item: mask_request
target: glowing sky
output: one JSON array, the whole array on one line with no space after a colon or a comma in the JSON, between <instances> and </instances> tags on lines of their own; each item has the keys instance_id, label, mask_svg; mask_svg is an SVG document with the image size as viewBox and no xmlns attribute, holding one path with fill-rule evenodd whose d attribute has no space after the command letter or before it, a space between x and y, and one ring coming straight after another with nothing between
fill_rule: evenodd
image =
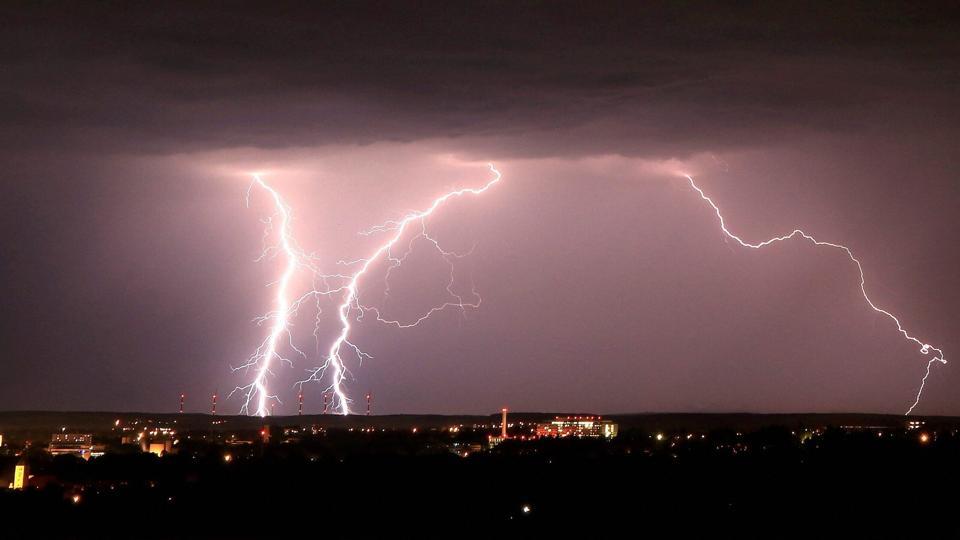
<instances>
[{"instance_id":1,"label":"glowing sky","mask_svg":"<svg viewBox=\"0 0 960 540\"><path fill-rule=\"evenodd\" d=\"M151 14L140 8L0 7L11 29L0 37L5 76L0 81L0 159L3 165L0 345L0 408L171 410L184 391L188 410L206 410L208 396L245 382L228 368L241 363L264 336L250 321L266 309L280 262L256 263L268 199L243 204L250 171L263 172L293 209L296 239L328 263L364 255L373 244L357 232L421 207L441 190L478 185L488 179L485 162L495 161L505 181L482 198L455 202L430 224L451 250L476 249L461 269L483 296L483 307L461 317L451 311L412 331L361 323L354 338L373 356L348 383L355 397L372 390L377 412L488 412L500 409L587 411L903 411L911 402L926 360L862 303L855 271L842 256L793 242L755 252L724 241L713 214L673 171L686 169L723 209L729 225L750 242L802 228L821 238L850 245L863 263L871 296L924 340L957 352L958 172L958 51L955 9L897 7L812 13L781 6L762 13L647 6L629 10L572 4L559 8L381 4L321 9L289 2L278 7L219 9L182 6ZM397 278L389 307L399 316L420 312L442 294L444 267L426 253ZM953 364L935 367L918 414L960 414L960 375ZM277 412L296 412L295 383L316 360L280 369L272 385L286 402ZM321 409L320 388L306 388L306 411ZM304 346L312 352L312 317L304 318ZM241 403L221 400L220 411L235 411Z\"/></svg>"}]
</instances>

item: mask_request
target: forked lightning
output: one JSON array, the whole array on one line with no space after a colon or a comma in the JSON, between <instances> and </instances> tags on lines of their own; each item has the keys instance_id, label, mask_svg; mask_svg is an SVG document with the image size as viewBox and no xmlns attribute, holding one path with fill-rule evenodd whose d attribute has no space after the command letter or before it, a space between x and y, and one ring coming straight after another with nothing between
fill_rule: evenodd
<instances>
[{"instance_id":1,"label":"forked lightning","mask_svg":"<svg viewBox=\"0 0 960 540\"><path fill-rule=\"evenodd\" d=\"M901 335L907 340L917 345L921 354L926 355L933 353L926 365L926 369L914 401L904 414L909 415L919 403L932 366L936 362L947 364L942 350L920 340L906 331L898 318L888 311L878 307L868 295L866 289L864 271L860 261L846 245L822 241L799 229L794 230L788 234L771 238L757 243L749 243L730 231L726 226L724 218L715 202L696 184L692 176L683 174L691 186L713 209L719 221L720 227L724 234L745 248L759 249L775 243L795 238L800 238L808 241L817 246L830 248L842 251L855 265L859 273L861 293L868 306L876 312L884 315L892 320Z\"/></svg>"},{"instance_id":2,"label":"forked lightning","mask_svg":"<svg viewBox=\"0 0 960 540\"><path fill-rule=\"evenodd\" d=\"M274 309L257 319L258 323L270 323L269 333L250 357L234 370L255 371L254 379L248 384L234 389L244 397L241 414L269 415L271 404L280 400L268 390L267 379L275 362L290 361L279 352L283 344L302 358L305 354L295 346L290 331L291 319L308 299L317 299L317 322L314 333L319 350L321 341L319 323L321 298L340 298L336 311L340 327L335 338L326 350L323 363L307 371L309 376L296 384L300 386L311 381L329 381L325 391L333 395L332 409L348 415L350 400L343 385L348 372L343 357L344 347L352 351L359 361L371 357L349 340L354 322L370 312L380 322L402 328L416 326L434 314L449 308L478 308L482 300L475 290L470 291L469 300L455 290L455 260L465 255L443 249L438 241L427 232L427 219L440 207L449 200L467 195L479 195L501 180L501 173L491 164L487 164L493 177L479 188L465 188L448 192L438 197L424 210L409 213L400 219L388 222L366 231L366 235L388 233L388 237L366 257L351 261L340 261L340 265L356 269L352 272L326 274L319 271L315 257L302 251L293 239L291 231L291 212L276 190L271 187L258 175L254 175L251 187L260 187L271 196L275 209L273 215L266 220L265 245L260 260L282 255L285 261L274 299ZM410 321L403 321L384 317L378 307L360 303L360 283L379 261L387 264L384 278L388 295L390 274L406 260L418 240L424 241L439 253L449 266L450 272L446 288L450 298ZM308 272L314 287L306 293L295 297L290 292L291 283L299 268ZM398 243L412 231L403 253L395 253ZM274 243L266 242L274 236L278 237Z\"/></svg>"}]
</instances>

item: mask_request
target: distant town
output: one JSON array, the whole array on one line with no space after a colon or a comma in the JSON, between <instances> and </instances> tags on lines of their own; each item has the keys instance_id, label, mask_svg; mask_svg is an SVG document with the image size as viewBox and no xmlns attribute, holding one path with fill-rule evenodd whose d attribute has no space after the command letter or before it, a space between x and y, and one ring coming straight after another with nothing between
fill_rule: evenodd
<instances>
[{"instance_id":1,"label":"distant town","mask_svg":"<svg viewBox=\"0 0 960 540\"><path fill-rule=\"evenodd\" d=\"M331 431L341 436L374 437L380 434L408 433L412 437L422 437L424 449L440 449L464 458L474 453L488 452L506 440L529 441L541 438L594 438L613 439L618 433L618 423L597 415L559 415L552 418L509 420L508 409L504 408L497 419L450 417L446 424L441 416L403 416L365 417L361 420L349 417L271 417L262 419L211 415L120 415L110 423L103 423L104 414L62 413L23 413L22 417L8 423L7 437L0 433L0 455L8 464L0 474L0 484L18 490L56 485L67 488L66 498L78 503L88 486L74 485L46 472L42 466L37 471L30 467L30 462L40 458L70 457L87 461L112 453L118 454L145 453L160 458L194 450L198 447L222 446L224 462L251 458L265 446L272 444L295 445L306 441L326 438ZM55 429L50 423L55 418L63 425L47 436L43 432ZM19 458L11 470L9 463L13 458ZM419 418L422 426L411 425ZM23 419L36 418L35 424ZM8 413L7 417L17 417L16 413Z\"/></svg>"},{"instance_id":2,"label":"distant town","mask_svg":"<svg viewBox=\"0 0 960 540\"><path fill-rule=\"evenodd\" d=\"M0 504L8 511L39 512L76 524L163 516L164 521L183 527L204 515L228 516L250 504L269 512L302 512L337 518L325 528L336 536L350 536L359 529L371 535L390 528L380 522L364 522L367 513L399 521L408 515L453 528L477 519L508 531L551 530L572 512L601 513L634 505L643 516L677 517L690 506L719 523L714 530L731 530L747 516L761 521L785 518L769 505L780 499L814 512L852 494L851 506L920 508L947 504L921 488L908 502L891 499L898 491L957 474L955 457L960 449L960 418L869 415L640 414L603 416L586 413L515 413L505 410L486 416L401 415L309 415L265 418L190 414L1 412ZM268 533L270 520L244 525L227 517L194 530L200 538L222 533L234 538ZM633 491L629 500L616 496L623 488ZM775 465L778 481L768 478Z\"/></svg>"}]
</instances>

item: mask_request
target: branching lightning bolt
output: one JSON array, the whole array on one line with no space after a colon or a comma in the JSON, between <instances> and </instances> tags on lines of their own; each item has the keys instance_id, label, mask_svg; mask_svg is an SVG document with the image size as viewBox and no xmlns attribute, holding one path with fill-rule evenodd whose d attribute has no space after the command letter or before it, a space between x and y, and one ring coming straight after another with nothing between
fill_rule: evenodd
<instances>
[{"instance_id":1,"label":"branching lightning bolt","mask_svg":"<svg viewBox=\"0 0 960 540\"><path fill-rule=\"evenodd\" d=\"M278 397L269 393L266 382L274 362L292 362L280 353L281 346L286 346L305 359L305 354L294 345L290 330L292 317L309 298L317 299L317 321L314 336L320 349L320 298L341 296L336 311L340 329L327 350L321 365L308 371L308 376L296 385L323 380L330 374L328 390L334 397L333 409L349 415L350 400L343 386L348 373L343 356L344 348L353 352L360 361L371 357L350 340L354 321L362 320L365 314L372 313L377 321L400 328L415 327L436 313L452 307L462 309L479 307L482 299L473 289L469 300L455 290L454 260L467 255L445 250L427 230L427 220L447 201L467 195L480 195L500 181L501 173L489 163L493 178L480 187L454 190L435 198L426 209L408 213L399 220L393 220L364 231L365 235L388 233L388 237L368 257L338 263L356 271L324 274L318 270L314 256L306 253L297 246L291 231L291 211L279 194L258 175L254 175L247 196L249 202L250 191L255 185L270 194L275 208L274 214L265 220L264 248L259 260L282 256L284 261L282 273L276 282L275 308L257 319L258 324L269 323L269 333L247 361L233 370L253 370L256 375L250 384L233 389L245 399L240 413L267 416L270 412L270 403L279 401ZM378 262L386 262L384 296L390 295L390 275L410 256L418 240L429 244L449 264L450 274L446 289L450 299L407 321L384 317L380 308L362 303L360 299L360 283ZM683 174L694 191L713 208L723 233L743 247L757 250L778 242L799 238L818 246L842 251L856 266L860 277L861 294L870 308L892 320L903 338L916 344L923 355L931 355L914 401L905 413L910 415L919 403L934 363L947 364L942 350L910 334L894 314L877 306L867 293L864 270L860 261L846 245L819 240L800 229L756 243L748 242L729 230L718 206L696 183L692 176ZM291 282L299 268L307 269L313 277L313 289L295 299L290 295ZM395 253L401 241L412 228L414 232L400 253ZM278 239L273 245L266 241L275 233Z\"/></svg>"},{"instance_id":2,"label":"branching lightning bolt","mask_svg":"<svg viewBox=\"0 0 960 540\"><path fill-rule=\"evenodd\" d=\"M900 334L907 340L919 346L919 351L924 355L933 354L926 364L926 369L914 401L905 414L909 415L919 403L932 366L936 362L947 364L942 350L918 339L906 331L898 318L890 312L877 306L869 296L866 291L864 271L860 261L847 246L829 242L821 241L799 229L795 229L789 234L778 236L756 243L748 243L727 228L724 218L718 206L695 182L692 176L683 174L700 197L712 207L719 221L720 227L724 234L746 248L761 249L771 244L799 237L817 246L832 248L844 252L849 259L856 265L860 278L860 288L863 298L872 310L884 315L894 322Z\"/></svg>"},{"instance_id":3,"label":"branching lightning bolt","mask_svg":"<svg viewBox=\"0 0 960 540\"><path fill-rule=\"evenodd\" d=\"M427 232L426 221L439 207L451 199L469 195L480 195L500 181L501 173L491 164L487 164L494 177L480 188L464 188L448 192L434 199L431 205L424 210L411 212L398 220L393 220L367 230L364 234L391 233L385 242L381 244L367 257L351 261L340 261L344 266L358 266L357 270L347 278L344 286L325 290L321 294L343 293L343 298L337 309L340 331L328 350L323 364L309 372L308 377L297 384L323 380L328 370L332 371L329 390L335 395L334 409L338 408L342 414L349 414L349 400L342 385L347 374L342 355L345 346L354 352L360 360L371 357L350 341L352 321L362 319L366 312L372 312L379 322L402 328L409 328L419 324L437 312L453 307L461 309L479 307L481 299L473 290L474 302L466 301L461 294L454 291L454 269L452 259L459 258L465 255L444 250L436 239ZM361 280L376 262L384 260L389 264L385 275L388 295L390 273L401 264L411 252L417 239L425 241L438 251L450 266L450 277L446 289L452 299L434 307L414 320L406 322L383 317L380 308L361 304L359 285ZM406 249L401 255L394 255L394 249L411 226L420 228L406 244ZM327 279L346 277L342 274L323 276Z\"/></svg>"},{"instance_id":4,"label":"branching lightning bolt","mask_svg":"<svg viewBox=\"0 0 960 540\"><path fill-rule=\"evenodd\" d=\"M390 221L362 232L366 235L391 233L368 257L351 261L338 261L341 266L356 268L354 272L326 274L320 272L314 256L306 253L297 246L291 231L291 212L277 191L271 187L258 175L254 175L247 197L249 205L250 189L257 185L271 196L275 208L273 216L265 220L264 248L259 260L282 256L285 262L282 273L276 283L275 308L256 320L257 324L270 323L269 333L245 363L232 369L256 372L251 383L233 389L244 397L241 414L270 415L270 404L280 399L268 391L267 380L274 362L293 363L280 353L281 346L288 347L305 359L305 354L294 345L290 329L291 319L309 299L316 299L317 320L313 333L319 350L321 341L320 330L321 298L341 297L336 311L340 325L337 335L324 354L324 360L320 366L309 370L307 378L296 385L300 387L307 382L324 380L329 373L329 386L323 391L333 393L333 409L349 415L350 400L344 388L344 382L349 373L343 359L343 349L351 350L360 361L371 357L350 340L353 321L362 319L366 313L372 313L377 321L400 328L409 328L417 325L436 313L452 307L462 309L479 307L482 298L473 289L469 300L455 290L455 260L467 255L445 250L427 230L427 220L438 208L451 199L467 195L479 195L500 181L501 175L493 165L488 164L494 177L481 187L454 190L437 197L427 209L406 214L402 219ZM378 261L386 262L384 295L390 295L390 274L405 261L418 241L425 242L438 252L449 266L450 272L446 288L449 299L410 321L386 318L378 307L360 303L360 282ZM298 297L290 295L291 282L300 268L309 272L313 281L312 289ZM402 253L395 253L397 246L411 229L415 231L407 242ZM275 234L279 238L274 244L266 241Z\"/></svg>"},{"instance_id":5,"label":"branching lightning bolt","mask_svg":"<svg viewBox=\"0 0 960 540\"><path fill-rule=\"evenodd\" d=\"M293 343L290 333L290 319L297 307L292 304L289 289L297 268L306 267L313 271L312 257L298 249L291 232L291 211L276 190L270 186L258 175L253 175L253 181L247 191L247 203L249 207L250 190L256 186L268 192L275 207L275 213L265 220L264 242L265 246L258 260L268 259L281 254L285 262L282 273L276 284L275 309L256 319L257 324L268 322L270 326L268 335L245 363L232 369L236 371L253 369L256 373L253 381L245 386L236 387L232 393L240 393L244 399L240 414L255 414L259 416L267 416L270 402L279 402L279 398L269 393L265 380L271 372L271 366L274 361L289 362L280 352L281 341L286 339L291 349L301 356L306 356ZM267 240L275 230L279 239L276 244L267 244Z\"/></svg>"}]
</instances>

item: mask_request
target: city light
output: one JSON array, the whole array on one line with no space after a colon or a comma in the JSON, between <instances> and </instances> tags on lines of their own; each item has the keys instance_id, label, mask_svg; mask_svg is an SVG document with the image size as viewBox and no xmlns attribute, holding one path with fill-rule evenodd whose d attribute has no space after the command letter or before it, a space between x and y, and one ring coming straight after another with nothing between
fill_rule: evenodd
<instances>
[{"instance_id":1,"label":"city light","mask_svg":"<svg viewBox=\"0 0 960 540\"><path fill-rule=\"evenodd\" d=\"M12 489L18 490L22 490L26 485L27 478L26 477L26 464L16 464L14 474L14 479L12 483Z\"/></svg>"}]
</instances>

